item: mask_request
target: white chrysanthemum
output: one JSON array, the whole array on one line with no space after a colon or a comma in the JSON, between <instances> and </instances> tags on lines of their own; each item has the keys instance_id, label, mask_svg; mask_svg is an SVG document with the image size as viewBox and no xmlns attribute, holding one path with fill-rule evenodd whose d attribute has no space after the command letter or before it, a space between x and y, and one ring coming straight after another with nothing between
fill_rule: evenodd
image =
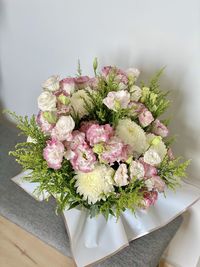
<instances>
[{"instance_id":1,"label":"white chrysanthemum","mask_svg":"<svg viewBox=\"0 0 200 267\"><path fill-rule=\"evenodd\" d=\"M83 99L83 98L87 101L89 101L89 97L86 92L86 91L82 89L83 90L78 90L77 92L73 93L73 94L70 100L71 100L71 105L76 113L78 113L80 118L84 117L83 116L88 114L87 110L85 108L85 103Z\"/></svg>"},{"instance_id":2,"label":"white chrysanthemum","mask_svg":"<svg viewBox=\"0 0 200 267\"><path fill-rule=\"evenodd\" d=\"M104 165L97 165L93 171L86 173L82 172L78 172L76 176L75 175L76 180L77 180L75 185L77 188L77 192L81 195L83 195L83 199L88 201L89 204L93 204L102 199L104 199L104 195L103 197L102 194L107 194L110 192L114 191L113 183L114 183L113 179L112 177L114 173L113 169Z\"/></svg>"},{"instance_id":3,"label":"white chrysanthemum","mask_svg":"<svg viewBox=\"0 0 200 267\"><path fill-rule=\"evenodd\" d=\"M120 120L116 128L116 134L125 144L129 144L133 149L133 151L138 152L136 153L141 154L146 150L147 146L147 142L145 133L143 129L137 124L129 119L122 119L124 120Z\"/></svg>"},{"instance_id":4,"label":"white chrysanthemum","mask_svg":"<svg viewBox=\"0 0 200 267\"><path fill-rule=\"evenodd\" d=\"M165 145L163 141L161 139L160 142L155 145L152 145L151 144L152 140L157 137L156 135L152 134L148 134L147 137L147 141L149 145L151 145L151 146L149 150L151 150L157 152L157 153L159 156L161 160L161 162L164 158L167 152L166 146Z\"/></svg>"}]
</instances>

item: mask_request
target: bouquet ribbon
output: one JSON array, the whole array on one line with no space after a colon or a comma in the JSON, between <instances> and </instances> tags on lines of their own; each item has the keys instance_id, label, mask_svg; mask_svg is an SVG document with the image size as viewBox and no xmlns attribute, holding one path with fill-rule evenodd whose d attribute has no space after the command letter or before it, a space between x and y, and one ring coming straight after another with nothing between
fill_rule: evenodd
<instances>
[{"instance_id":1,"label":"bouquet ribbon","mask_svg":"<svg viewBox=\"0 0 200 267\"><path fill-rule=\"evenodd\" d=\"M137 210L135 214L128 210L122 213L118 221L115 217L111 216L106 220L103 215L98 215L97 217L91 218L86 210L74 208L70 210L64 210L63 215L64 220L71 244L71 252L78 267L86 266L104 259L114 254L123 248L129 245L129 242L145 235L167 224L186 210L197 201L200 199L200 189L192 185L185 182L181 182L181 186L174 192L167 189L165 193L166 196L159 194L159 198L155 205L150 207L148 210ZM33 197L40 201L41 201L48 197L48 193L44 192L40 195L36 194L38 183L32 183L24 180L23 178L27 173L23 172L11 179Z\"/></svg>"}]
</instances>

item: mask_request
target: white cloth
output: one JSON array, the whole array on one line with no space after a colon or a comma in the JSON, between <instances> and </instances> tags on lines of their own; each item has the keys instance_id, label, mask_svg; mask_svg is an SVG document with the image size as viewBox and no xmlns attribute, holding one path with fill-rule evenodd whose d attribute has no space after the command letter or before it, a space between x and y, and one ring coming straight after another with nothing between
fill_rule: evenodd
<instances>
[{"instance_id":1,"label":"white cloth","mask_svg":"<svg viewBox=\"0 0 200 267\"><path fill-rule=\"evenodd\" d=\"M124 247L129 245L129 241L130 241L145 235L165 225L182 213L199 199L200 199L200 189L194 186L184 182L182 182L180 187L174 192L170 190L166 190L166 198L163 194L159 194L159 198L155 205L150 207L148 210L139 210L134 214L127 210L123 212L118 221L112 216L110 216L107 222L102 215L100 215L94 218L90 218L87 210L72 209L63 211L65 224L67 229L71 244L71 248L74 259L78 267L86 266L111 255L115 253ZM40 201L49 196L46 192L39 196L36 193L38 185L37 183L30 183L23 180L25 173L22 173L11 179L32 196Z\"/></svg>"}]
</instances>

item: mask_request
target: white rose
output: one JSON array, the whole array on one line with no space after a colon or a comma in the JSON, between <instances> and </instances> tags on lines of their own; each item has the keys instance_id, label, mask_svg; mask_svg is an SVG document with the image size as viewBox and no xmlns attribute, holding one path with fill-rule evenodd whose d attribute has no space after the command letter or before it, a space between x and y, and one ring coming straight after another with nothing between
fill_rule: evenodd
<instances>
[{"instance_id":1,"label":"white rose","mask_svg":"<svg viewBox=\"0 0 200 267\"><path fill-rule=\"evenodd\" d=\"M61 116L57 122L56 125L52 131L52 132L51 136L56 138L60 141L69 140L71 139L71 133L75 126L75 123L72 117L70 116Z\"/></svg>"},{"instance_id":2,"label":"white rose","mask_svg":"<svg viewBox=\"0 0 200 267\"><path fill-rule=\"evenodd\" d=\"M56 96L51 93L52 92L45 91L43 92L42 92L38 98L38 106L40 110L45 111L55 111L56 107Z\"/></svg>"},{"instance_id":3,"label":"white rose","mask_svg":"<svg viewBox=\"0 0 200 267\"><path fill-rule=\"evenodd\" d=\"M45 90L54 91L58 90L60 86L59 81L59 77L60 76L54 75L50 77L42 84L42 88Z\"/></svg>"},{"instance_id":4,"label":"white rose","mask_svg":"<svg viewBox=\"0 0 200 267\"><path fill-rule=\"evenodd\" d=\"M140 179L142 179L143 178L145 173L143 165L140 162L132 161L130 165L130 174L131 178L137 177L135 178Z\"/></svg>"},{"instance_id":5,"label":"white rose","mask_svg":"<svg viewBox=\"0 0 200 267\"><path fill-rule=\"evenodd\" d=\"M133 85L133 87L132 85L130 89L131 97L132 102L133 101L137 101L141 98L142 94L142 92L141 88L135 85Z\"/></svg>"},{"instance_id":6,"label":"white rose","mask_svg":"<svg viewBox=\"0 0 200 267\"><path fill-rule=\"evenodd\" d=\"M161 140L163 139L158 140L159 142L155 144L152 144L152 141L159 138L157 137L159 136L157 136L153 134L148 134L147 137L147 141L150 146L151 146L150 149L157 152L157 153L161 159L161 161L163 160L167 152L166 146L165 145L163 141Z\"/></svg>"},{"instance_id":7,"label":"white rose","mask_svg":"<svg viewBox=\"0 0 200 267\"><path fill-rule=\"evenodd\" d=\"M144 155L144 162L145 162L153 166L155 166L161 163L162 159L161 161L161 158L157 152L156 150L155 152L155 150L151 148L145 152Z\"/></svg>"}]
</instances>

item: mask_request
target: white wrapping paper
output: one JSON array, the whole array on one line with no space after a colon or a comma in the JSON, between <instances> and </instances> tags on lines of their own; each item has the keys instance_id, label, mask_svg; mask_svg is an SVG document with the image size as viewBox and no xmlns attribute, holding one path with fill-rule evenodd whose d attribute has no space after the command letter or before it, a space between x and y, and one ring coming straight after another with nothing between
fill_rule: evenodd
<instances>
[{"instance_id":1,"label":"white wrapping paper","mask_svg":"<svg viewBox=\"0 0 200 267\"><path fill-rule=\"evenodd\" d=\"M86 266L103 259L117 252L126 246L128 246L130 241L145 235L165 225L182 213L193 204L200 199L200 189L188 183L182 182L181 186L174 192L166 189L166 198L160 193L159 198L155 205L150 207L148 210L138 210L135 215L128 210L124 211L118 221L112 216L110 216L107 222L102 215L94 218L89 217L87 210L72 209L63 211L65 224L67 229L71 244L71 248L74 259L78 267ZM38 185L37 183L30 183L22 179L24 176L24 172L11 179L28 193L39 200L45 199L49 195L45 193L39 196L34 193Z\"/></svg>"}]
</instances>

